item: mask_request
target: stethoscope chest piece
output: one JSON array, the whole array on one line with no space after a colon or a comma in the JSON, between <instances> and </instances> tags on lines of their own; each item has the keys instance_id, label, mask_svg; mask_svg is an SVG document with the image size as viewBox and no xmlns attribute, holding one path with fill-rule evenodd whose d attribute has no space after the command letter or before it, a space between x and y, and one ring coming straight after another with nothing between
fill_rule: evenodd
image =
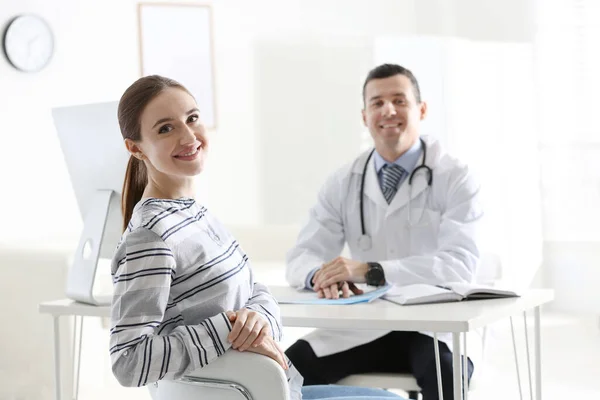
<instances>
[{"instance_id":1,"label":"stethoscope chest piece","mask_svg":"<svg viewBox=\"0 0 600 400\"><path fill-rule=\"evenodd\" d=\"M358 244L359 249L363 251L367 251L371 249L372 245L372 240L370 236L366 234L363 234L359 237Z\"/></svg>"}]
</instances>

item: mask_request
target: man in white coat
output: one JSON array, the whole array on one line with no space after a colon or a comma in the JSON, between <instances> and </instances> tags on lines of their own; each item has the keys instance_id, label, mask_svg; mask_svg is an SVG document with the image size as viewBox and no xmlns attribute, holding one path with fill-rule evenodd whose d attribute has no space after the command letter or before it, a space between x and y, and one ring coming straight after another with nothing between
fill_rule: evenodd
<instances>
[{"instance_id":1,"label":"man in white coat","mask_svg":"<svg viewBox=\"0 0 600 400\"><path fill-rule=\"evenodd\" d=\"M353 283L406 285L420 283L473 282L480 257L477 233L483 213L478 200L479 189L467 167L444 152L436 139L420 135L420 122L426 117L427 105L421 99L418 83L411 71L398 65L385 64L370 70L363 87L363 120L374 140L375 149L365 153L332 175L324 185L294 248L288 252L286 278L293 287L314 289L321 297L335 298L361 292ZM347 375L369 372L408 372L413 374L422 390L423 400L438 400L437 378L432 333L422 332L338 331L317 330L290 346L286 354L304 377L305 385L334 383ZM452 374L452 343L450 335L438 335L444 398L453 399ZM469 346L469 380L472 374L478 346ZM340 257L345 243L349 249L352 258Z\"/></svg>"}]
</instances>

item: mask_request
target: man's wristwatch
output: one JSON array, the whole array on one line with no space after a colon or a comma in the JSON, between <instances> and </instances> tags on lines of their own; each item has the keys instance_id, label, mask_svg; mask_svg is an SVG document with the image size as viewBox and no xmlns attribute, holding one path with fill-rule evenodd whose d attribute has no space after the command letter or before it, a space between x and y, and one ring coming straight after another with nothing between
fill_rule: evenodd
<instances>
[{"instance_id":1,"label":"man's wristwatch","mask_svg":"<svg viewBox=\"0 0 600 400\"><path fill-rule=\"evenodd\" d=\"M366 283L371 286L381 286L385 284L385 278L384 271L380 263L372 262L367 262L368 268L366 275L365 273Z\"/></svg>"}]
</instances>

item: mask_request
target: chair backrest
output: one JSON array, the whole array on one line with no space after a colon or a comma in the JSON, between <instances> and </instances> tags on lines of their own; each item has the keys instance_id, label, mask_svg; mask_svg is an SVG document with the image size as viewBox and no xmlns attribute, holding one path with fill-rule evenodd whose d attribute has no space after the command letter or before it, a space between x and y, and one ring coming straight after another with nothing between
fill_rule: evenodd
<instances>
[{"instance_id":1,"label":"chair backrest","mask_svg":"<svg viewBox=\"0 0 600 400\"><path fill-rule=\"evenodd\" d=\"M282 400L289 400L289 390L286 376L282 368L273 360L268 357L254 353L230 350L206 366L193 372L182 381L162 381L148 386L153 400L259 400L263 399Z\"/></svg>"},{"instance_id":2,"label":"chair backrest","mask_svg":"<svg viewBox=\"0 0 600 400\"><path fill-rule=\"evenodd\" d=\"M243 388L238 389L237 384L228 382L218 383L211 387L212 382L205 381L204 384L194 384L177 381L165 381L158 384L151 384L148 388L150 392L152 400L196 400L200 399L205 400L257 400L257 398L252 396L248 391Z\"/></svg>"}]
</instances>

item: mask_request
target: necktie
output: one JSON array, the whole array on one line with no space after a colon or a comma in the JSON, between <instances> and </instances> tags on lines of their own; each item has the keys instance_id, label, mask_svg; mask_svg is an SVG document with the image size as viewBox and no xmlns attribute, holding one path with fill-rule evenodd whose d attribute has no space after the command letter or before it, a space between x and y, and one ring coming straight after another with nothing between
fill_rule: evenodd
<instances>
[{"instance_id":1,"label":"necktie","mask_svg":"<svg viewBox=\"0 0 600 400\"><path fill-rule=\"evenodd\" d=\"M387 164L382 167L382 191L385 198L388 204L391 202L398 188L398 184L405 173L405 170L401 167L395 164Z\"/></svg>"}]
</instances>

